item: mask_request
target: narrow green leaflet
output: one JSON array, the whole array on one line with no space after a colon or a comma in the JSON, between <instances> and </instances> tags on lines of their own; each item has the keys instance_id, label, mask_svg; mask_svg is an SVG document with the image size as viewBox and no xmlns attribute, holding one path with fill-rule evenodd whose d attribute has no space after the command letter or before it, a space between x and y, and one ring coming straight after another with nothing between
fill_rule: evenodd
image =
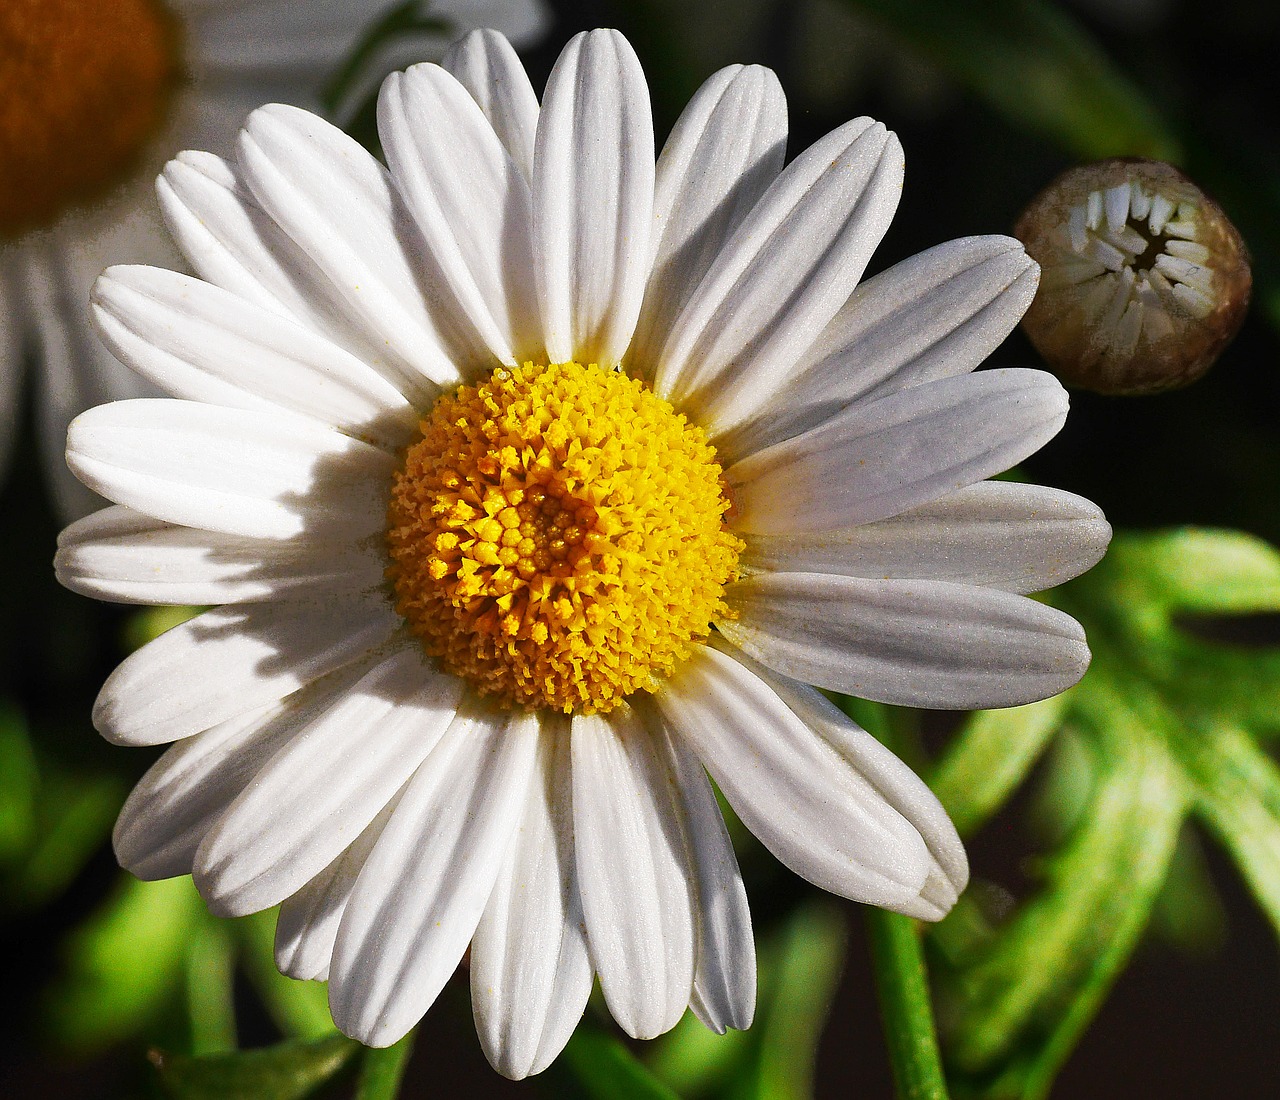
<instances>
[{"instance_id":1,"label":"narrow green leaflet","mask_svg":"<svg viewBox=\"0 0 1280 1100\"><path fill-rule=\"evenodd\" d=\"M630 1051L620 1040L600 1029L584 1024L579 1026L565 1048L558 1063L568 1070L584 1095L596 1100L677 1100L676 1094L654 1076Z\"/></svg>"},{"instance_id":2,"label":"narrow green leaflet","mask_svg":"<svg viewBox=\"0 0 1280 1100\"><path fill-rule=\"evenodd\" d=\"M812 1095L817 1048L843 967L846 934L845 921L839 909L825 901L802 906L781 925L763 936L758 946L759 986L756 1019L751 1029L715 1035L689 1012L671 1033L654 1042L646 1058L653 1074L686 1100L715 1096L741 1100L808 1100Z\"/></svg>"},{"instance_id":3,"label":"narrow green leaflet","mask_svg":"<svg viewBox=\"0 0 1280 1100\"><path fill-rule=\"evenodd\" d=\"M1250 615L1280 611L1280 553L1255 538L1232 532L1191 529L1163 533L1119 535L1103 564L1059 592L1057 602L1084 624L1095 658L1086 679L1058 702L973 717L937 768L935 788L966 831L989 819L1053 738L1072 751L1053 755L1050 777L1057 802L1056 846L1040 861L1040 888L994 926L981 912L980 891L972 891L930 938L947 965L934 969L942 988L941 1016L952 1086L957 1095L988 1098L1042 1098L1143 935L1168 881L1187 821L1200 821L1229 853L1279 931L1280 919L1280 770L1259 744L1280 733L1280 645L1247 644ZM1193 905L1205 882L1182 869L1175 885Z\"/></svg>"},{"instance_id":4,"label":"narrow green leaflet","mask_svg":"<svg viewBox=\"0 0 1280 1100\"><path fill-rule=\"evenodd\" d=\"M1067 708L1070 692L1040 702L1004 710L979 712L970 719L961 736L957 737L931 778L931 787L949 811L961 836L972 835L993 815L1022 781L1060 725Z\"/></svg>"},{"instance_id":5,"label":"narrow green leaflet","mask_svg":"<svg viewBox=\"0 0 1280 1100\"><path fill-rule=\"evenodd\" d=\"M1154 107L1065 12L1042 0L846 0L888 27L1007 117L1031 131L1047 136L1080 158L1091 159L1127 154L1178 161L1179 144Z\"/></svg>"},{"instance_id":6,"label":"narrow green leaflet","mask_svg":"<svg viewBox=\"0 0 1280 1100\"><path fill-rule=\"evenodd\" d=\"M176 1100L301 1100L334 1077L360 1048L355 1041L336 1033L326 1038L312 1041L289 1040L265 1049L197 1057L173 1056L154 1051L152 1056L164 1093Z\"/></svg>"},{"instance_id":7,"label":"narrow green leaflet","mask_svg":"<svg viewBox=\"0 0 1280 1100\"><path fill-rule=\"evenodd\" d=\"M962 1082L995 1074L1004 1080L985 1095L1015 1097L1041 1095L1122 967L1145 924L1171 857L1185 805L1178 774L1161 745L1136 722L1117 722L1098 732L1099 781L1088 809L1067 844L1046 860L1044 888L985 944L980 943L945 976L944 1012L952 1022L947 1050Z\"/></svg>"}]
</instances>

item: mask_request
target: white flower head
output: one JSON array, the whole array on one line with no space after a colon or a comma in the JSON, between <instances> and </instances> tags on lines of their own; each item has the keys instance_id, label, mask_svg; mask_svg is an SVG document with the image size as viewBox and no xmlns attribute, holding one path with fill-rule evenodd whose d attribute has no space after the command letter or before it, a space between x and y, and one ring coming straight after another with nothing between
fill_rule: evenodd
<instances>
[{"instance_id":1,"label":"white flower head","mask_svg":"<svg viewBox=\"0 0 1280 1100\"><path fill-rule=\"evenodd\" d=\"M64 519L75 518L102 504L68 473L63 454L67 425L78 412L105 401L157 393L101 346L91 326L86 302L95 277L110 263L136 262L178 267L182 262L157 217L150 183L167 160L186 147L230 152L245 115L255 106L273 100L315 107L353 47L398 0L3 0L0 17L0 476L8 464L21 397L23 361L31 355L39 365L33 381L38 412L37 431L55 504ZM451 39L474 26L495 25L522 43L539 36L547 23L542 0L437 0L431 10L447 34L405 34L385 45L361 77L441 54ZM349 114L371 87L357 78L336 107Z\"/></svg>"},{"instance_id":2,"label":"white flower head","mask_svg":"<svg viewBox=\"0 0 1280 1100\"><path fill-rule=\"evenodd\" d=\"M807 683L892 703L963 708L1018 704L1063 690L1082 675L1089 652L1074 620L1023 595L1084 571L1101 555L1110 530L1094 505L1051 488L983 480L1036 450L1063 425L1066 395L1050 375L1025 369L970 373L1016 323L1033 295L1037 269L1013 239L955 240L856 285L898 202L904 162L895 137L866 118L841 127L784 167L785 100L769 69L735 66L713 75L692 100L656 162L646 84L634 51L617 31L577 35L557 61L540 105L509 43L493 31L468 35L443 59L388 78L378 116L389 171L328 123L297 109L270 105L250 115L233 160L188 153L167 166L159 191L172 229L201 279L138 266L109 270L93 294L101 335L121 359L178 399L121 402L84 413L70 428L67 461L88 486L119 504L66 530L56 562L64 584L104 599L219 604L126 659L101 692L94 721L114 743L176 743L135 788L114 835L121 863L147 879L190 872L214 912L238 915L281 904L276 957L288 975L328 979L335 1022L371 1045L393 1043L424 1014L470 945L472 1001L484 1051L513 1078L544 1069L569 1039L597 975L611 1013L631 1036L657 1036L691 1008L713 1029L748 1026L755 1001L754 951L745 891L707 773L760 841L799 874L835 894L932 920L945 914L968 879L964 851L942 807L914 774Z\"/></svg>"}]
</instances>

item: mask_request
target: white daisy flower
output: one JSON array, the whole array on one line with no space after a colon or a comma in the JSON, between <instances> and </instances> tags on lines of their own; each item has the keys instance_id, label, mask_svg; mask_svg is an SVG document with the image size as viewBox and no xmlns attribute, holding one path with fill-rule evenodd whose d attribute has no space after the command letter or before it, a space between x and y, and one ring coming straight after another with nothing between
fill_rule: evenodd
<instances>
[{"instance_id":1,"label":"white daisy flower","mask_svg":"<svg viewBox=\"0 0 1280 1100\"><path fill-rule=\"evenodd\" d=\"M316 107L321 91L368 28L401 0L116 0L6 0L0 6L0 477L8 464L21 397L23 357L30 352L40 365L33 382L38 410L37 430L56 507L69 520L103 504L68 473L63 454L67 425L75 414L104 401L156 393L103 349L93 333L86 304L94 280L110 262L141 262L177 267L182 263L157 217L151 183L166 161L183 148L203 148L229 154L247 112L272 99ZM379 55L379 75L425 57L439 58L451 40L474 26L497 25L519 43L541 35L547 19L541 0L438 0L431 10L447 27L446 36L422 34L394 38ZM342 105L353 107L361 89L357 84Z\"/></svg>"},{"instance_id":2,"label":"white daisy flower","mask_svg":"<svg viewBox=\"0 0 1280 1100\"><path fill-rule=\"evenodd\" d=\"M140 266L109 270L93 295L101 335L122 360L178 398L104 405L71 425L67 461L88 486L119 504L66 530L56 564L64 584L102 599L218 605L130 656L103 687L94 720L107 739L130 746L175 742L128 799L114 836L120 862L145 879L190 873L214 912L234 916L281 904L276 958L288 975L328 979L335 1023L369 1045L391 1044L426 1012L470 945L472 996L480 1039L495 1068L515 1078L544 1069L569 1039L597 975L611 1014L634 1037L664 1033L690 1007L716 1031L751 1023L756 977L747 897L707 773L759 840L795 872L835 894L932 920L945 914L967 881L966 857L951 823L923 782L807 683L892 703L963 708L1019 704L1063 690L1082 675L1089 652L1074 620L1023 595L1080 573L1100 557L1110 530L1094 505L1050 488L982 480L1033 453L1063 425L1067 398L1052 376L1028 369L969 373L1016 323L1033 295L1037 269L1013 239L953 240L855 287L898 202L904 162L895 136L867 118L842 126L784 167L785 99L769 69L735 66L713 75L685 110L656 164L647 87L635 53L616 31L577 35L558 60L540 105L508 42L491 31L467 36L443 59L388 78L378 114L390 171L317 116L275 105L250 115L232 161L190 152L168 165L159 188L170 226L201 279Z\"/></svg>"}]
</instances>

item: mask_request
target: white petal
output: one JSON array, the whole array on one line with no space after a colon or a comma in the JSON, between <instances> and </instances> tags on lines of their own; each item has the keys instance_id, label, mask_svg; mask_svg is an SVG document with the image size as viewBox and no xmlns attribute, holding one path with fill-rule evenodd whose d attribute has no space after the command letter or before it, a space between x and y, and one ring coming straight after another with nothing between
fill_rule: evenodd
<instances>
[{"instance_id":1,"label":"white petal","mask_svg":"<svg viewBox=\"0 0 1280 1100\"><path fill-rule=\"evenodd\" d=\"M120 864L141 878L153 879L191 873L197 849L212 826L249 785L269 760L299 732L333 705L378 658L356 661L352 666L308 684L287 698L238 716L170 747L134 788L118 818L112 840Z\"/></svg>"},{"instance_id":2,"label":"white petal","mask_svg":"<svg viewBox=\"0 0 1280 1100\"><path fill-rule=\"evenodd\" d=\"M637 329L627 357L629 373L652 380L660 350L670 328L727 241L782 169L787 135L786 101L776 75L766 67L737 65L719 71L702 85L678 120L657 162L654 211L654 260Z\"/></svg>"},{"instance_id":3,"label":"white petal","mask_svg":"<svg viewBox=\"0 0 1280 1100\"><path fill-rule=\"evenodd\" d=\"M137 783L123 806L113 831L113 847L119 864L137 877L148 881L190 874L196 850L207 831L294 729L292 725L273 721L295 703L293 698L284 704L275 704L228 721L171 746Z\"/></svg>"},{"instance_id":4,"label":"white petal","mask_svg":"<svg viewBox=\"0 0 1280 1100\"><path fill-rule=\"evenodd\" d=\"M487 710L475 718L460 715L412 779L359 876L339 928L330 975L330 1006L334 1021L343 1032L371 1046L387 1046L401 1038L425 1013L457 966L480 919L524 811L538 743L538 718L521 713L510 717Z\"/></svg>"},{"instance_id":5,"label":"white petal","mask_svg":"<svg viewBox=\"0 0 1280 1100\"><path fill-rule=\"evenodd\" d=\"M741 1030L750 1026L754 1015L756 995L756 961L751 920L745 888L725 823L703 765L676 730L666 725L656 707L642 697L636 705L654 736L661 738L674 771L674 786L682 813L689 865L696 881L699 917L693 997L691 1003L700 1021L720 1035L730 1027Z\"/></svg>"},{"instance_id":6,"label":"white petal","mask_svg":"<svg viewBox=\"0 0 1280 1100\"><path fill-rule=\"evenodd\" d=\"M927 579L996 587L1010 592L1029 593L1052 587L1087 571L1103 557L1112 530L1098 507L1078 496L1046 487L1008 482L985 481L887 519L851 527L808 534L777 533L747 536L744 564L752 570L827 573L870 578Z\"/></svg>"},{"instance_id":7,"label":"white petal","mask_svg":"<svg viewBox=\"0 0 1280 1100\"><path fill-rule=\"evenodd\" d=\"M1015 239L988 235L951 241L897 264L858 287L797 364L779 393L749 421L715 440L720 454L745 455L822 423L857 398L882 397L902 389L973 370L1004 340L1029 306L1037 287L1038 268Z\"/></svg>"},{"instance_id":8,"label":"white petal","mask_svg":"<svg viewBox=\"0 0 1280 1100\"><path fill-rule=\"evenodd\" d=\"M110 742L132 745L161 744L187 737L282 699L309 683L355 661L385 642L403 625L384 594L366 597L324 597L208 611L172 629L126 658L106 680L93 709L93 724Z\"/></svg>"},{"instance_id":9,"label":"white petal","mask_svg":"<svg viewBox=\"0 0 1280 1100\"><path fill-rule=\"evenodd\" d=\"M201 278L259 306L295 320L348 351L394 384L407 398L426 408L439 389L390 348L384 338L353 312L345 299L299 246L263 210L231 165L209 153L185 152L167 165L155 187L170 231Z\"/></svg>"},{"instance_id":10,"label":"white petal","mask_svg":"<svg viewBox=\"0 0 1280 1100\"><path fill-rule=\"evenodd\" d=\"M920 919L938 920L948 912L968 882L968 863L962 842L943 806L921 778L881 743L859 727L818 691L770 671L740 653L733 653L735 659L772 688L791 711L841 754L842 759L877 790L882 798L918 830L928 849L933 865L919 897L897 910Z\"/></svg>"},{"instance_id":11,"label":"white petal","mask_svg":"<svg viewBox=\"0 0 1280 1100\"><path fill-rule=\"evenodd\" d=\"M387 558L378 545L340 540L326 542L304 536L287 540L257 540L172 525L118 505L98 510L60 532L54 564L59 582L86 596L115 602L178 605L210 605L259 601L311 588L334 592L373 592L383 585Z\"/></svg>"},{"instance_id":12,"label":"white petal","mask_svg":"<svg viewBox=\"0 0 1280 1100\"><path fill-rule=\"evenodd\" d=\"M539 112L538 100L523 66L508 39L494 30L480 29L471 32L456 42L444 55L441 65L458 79L476 101L501 142L526 179L532 180L535 136Z\"/></svg>"},{"instance_id":13,"label":"white petal","mask_svg":"<svg viewBox=\"0 0 1280 1100\"><path fill-rule=\"evenodd\" d=\"M1089 653L1080 624L1063 613L1020 595L939 581L876 580L810 573L773 573L737 582L726 591L726 599L739 618L718 623L721 634L757 660L791 678L859 697L901 705L958 709L974 709L1020 705L1059 693L1078 681L1088 666Z\"/></svg>"},{"instance_id":14,"label":"white petal","mask_svg":"<svg viewBox=\"0 0 1280 1100\"><path fill-rule=\"evenodd\" d=\"M147 267L113 267L96 282L91 299L99 336L119 359L175 397L240 408L273 410L281 407L397 452L407 443L417 425L417 413L392 385L350 353L300 324L213 285L173 271Z\"/></svg>"},{"instance_id":15,"label":"white petal","mask_svg":"<svg viewBox=\"0 0 1280 1100\"><path fill-rule=\"evenodd\" d=\"M113 400L157 394L156 388L116 360L94 334L87 306L88 291L98 271L90 273L86 266L114 244L119 254L136 255L148 229L161 236L158 224L133 225L137 238L128 230L139 218L127 216L117 235L89 232L82 242L69 223L57 226L45 239L27 249L23 291L35 346L31 350L36 369L34 375L37 439L58 516L68 522L101 507L103 501L75 478L64 460L68 423L87 408Z\"/></svg>"},{"instance_id":16,"label":"white petal","mask_svg":"<svg viewBox=\"0 0 1280 1100\"><path fill-rule=\"evenodd\" d=\"M301 534L364 538L382 529L395 456L292 413L230 409L201 403L162 399L117 402L90 410L73 421L67 436L67 464L85 484L109 499L168 522L256 538L288 538Z\"/></svg>"},{"instance_id":17,"label":"white petal","mask_svg":"<svg viewBox=\"0 0 1280 1100\"><path fill-rule=\"evenodd\" d=\"M572 738L574 831L579 879L591 955L608 1008L624 1031L636 1038L651 1038L672 1028L684 1013L692 991L696 927L695 904L679 807L674 804L673 777L667 753L630 707L621 706L606 715L574 716Z\"/></svg>"},{"instance_id":18,"label":"white petal","mask_svg":"<svg viewBox=\"0 0 1280 1100\"><path fill-rule=\"evenodd\" d=\"M567 720L553 716L543 719L538 766L531 785L523 821L476 932L471 949L471 996L477 1031L484 1051L496 1070L517 1080L541 1071L557 1057L580 1020L593 984L577 884L574 852L569 735Z\"/></svg>"},{"instance_id":19,"label":"white petal","mask_svg":"<svg viewBox=\"0 0 1280 1100\"><path fill-rule=\"evenodd\" d=\"M345 298L351 312L381 337L419 375L438 385L450 385L460 378L454 362L484 362L485 350L473 332L451 326L456 319L448 308L435 315L429 304L437 282L422 253L413 223L387 172L355 141L320 118L298 109L275 104L256 110L247 121L238 146L238 164L247 184L262 207L295 241Z\"/></svg>"},{"instance_id":20,"label":"white petal","mask_svg":"<svg viewBox=\"0 0 1280 1100\"><path fill-rule=\"evenodd\" d=\"M824 890L855 900L893 909L912 904L928 876L933 862L917 830L893 807L844 754L842 744L830 742L793 712L770 686L741 663L716 650L705 647L684 663L654 697L671 725L693 747L744 824L789 868Z\"/></svg>"},{"instance_id":21,"label":"white petal","mask_svg":"<svg viewBox=\"0 0 1280 1100\"><path fill-rule=\"evenodd\" d=\"M399 802L402 793L398 791L354 842L327 867L281 905L277 922L274 950L277 967L286 976L301 980L327 980L335 941L342 917L360 871Z\"/></svg>"},{"instance_id":22,"label":"white petal","mask_svg":"<svg viewBox=\"0 0 1280 1100\"><path fill-rule=\"evenodd\" d=\"M492 357L509 365L541 357L542 347L533 264L529 185L468 92L446 70L434 65L417 65L403 73L394 73L384 82L378 101L379 131L390 170L459 309L487 346Z\"/></svg>"},{"instance_id":23,"label":"white petal","mask_svg":"<svg viewBox=\"0 0 1280 1100\"><path fill-rule=\"evenodd\" d=\"M278 904L319 873L356 839L422 762L453 719L465 685L458 677L432 669L415 638L391 655L351 685L334 706L301 731L257 773L252 783L210 831L197 853L193 879L211 910L219 915L240 916Z\"/></svg>"},{"instance_id":24,"label":"white petal","mask_svg":"<svg viewBox=\"0 0 1280 1100\"><path fill-rule=\"evenodd\" d=\"M730 466L725 475L735 490L737 530L762 534L819 532L884 519L951 493L1012 466L1040 448L1059 431L1066 418L1067 396L1061 385L1048 373L1023 369L999 369L928 383L865 404L859 403L808 432L760 451Z\"/></svg>"},{"instance_id":25,"label":"white petal","mask_svg":"<svg viewBox=\"0 0 1280 1100\"><path fill-rule=\"evenodd\" d=\"M621 361L634 331L648 273L654 190L654 139L647 87L639 61L629 43L616 31L598 30L577 34L563 50L549 78L537 130L533 182L535 265L547 356L551 362L580 361L612 366Z\"/></svg>"},{"instance_id":26,"label":"white petal","mask_svg":"<svg viewBox=\"0 0 1280 1100\"><path fill-rule=\"evenodd\" d=\"M721 431L750 416L776 389L852 291L891 220L901 194L903 165L899 141L879 124L864 118L847 123L797 157L771 186L722 251L675 324L659 358L655 388L705 425Z\"/></svg>"}]
</instances>

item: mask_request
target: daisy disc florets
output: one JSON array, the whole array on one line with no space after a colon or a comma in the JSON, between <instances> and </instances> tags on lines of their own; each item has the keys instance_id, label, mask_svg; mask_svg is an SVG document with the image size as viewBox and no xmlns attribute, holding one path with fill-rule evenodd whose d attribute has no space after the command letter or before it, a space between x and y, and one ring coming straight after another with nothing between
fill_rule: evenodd
<instances>
[{"instance_id":1,"label":"daisy disc florets","mask_svg":"<svg viewBox=\"0 0 1280 1100\"><path fill-rule=\"evenodd\" d=\"M1023 703L1062 690L1081 676L1089 654L1074 620L1024 595L1081 572L1100 557L1110 531L1094 505L1052 488L986 480L1040 447L1064 423L1066 396L1051 376L1032 370L973 371L1027 309L1038 272L1017 241L993 236L951 241L858 284L901 194L903 163L896 137L867 118L847 123L784 166L786 104L770 70L736 65L709 78L656 158L646 84L634 51L616 31L592 31L567 44L539 101L507 41L491 31L465 37L443 61L389 77L378 105L386 168L318 117L274 105L250 115L233 160L183 153L158 185L169 224L200 278L149 268L110 269L93 295L99 332L118 357L178 399L109 404L79 417L68 436L68 463L91 488L118 503L64 531L56 563L64 584L107 599L218 605L131 655L105 684L94 714L99 730L118 744L175 743L130 795L114 834L120 862L145 878L189 873L215 912L238 915L280 904L276 961L295 978L326 978L336 1024L368 1044L394 1043L426 1012L468 948L477 1031L493 1065L514 1078L544 1069L571 1035L597 976L611 1013L631 1036L659 1035L691 1009L714 1030L750 1024L756 963L745 890L709 775L748 828L791 869L826 890L930 920L943 916L968 880L964 849L940 804L914 774L809 684L892 703L963 708Z\"/></svg>"}]
</instances>

